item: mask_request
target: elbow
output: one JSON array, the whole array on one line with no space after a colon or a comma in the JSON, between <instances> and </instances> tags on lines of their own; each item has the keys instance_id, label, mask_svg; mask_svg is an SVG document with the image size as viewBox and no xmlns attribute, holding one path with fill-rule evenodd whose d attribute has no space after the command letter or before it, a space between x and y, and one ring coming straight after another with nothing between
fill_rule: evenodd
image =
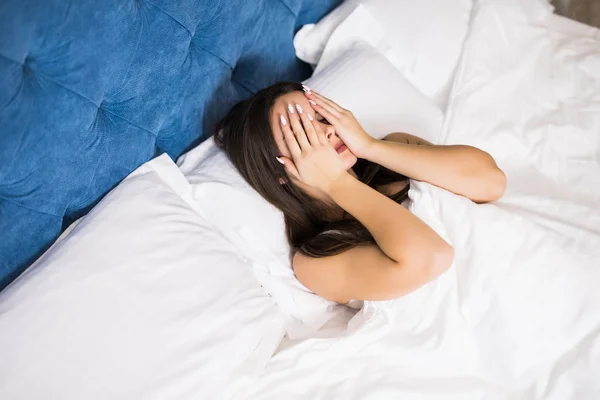
<instances>
[{"instance_id":1,"label":"elbow","mask_svg":"<svg viewBox=\"0 0 600 400\"><path fill-rule=\"evenodd\" d=\"M443 243L438 244L432 248L421 251L411 259L405 259L399 264L406 271L408 270L417 277L416 280L424 284L434 280L449 270L454 261L454 248L445 241L439 240Z\"/></svg>"},{"instance_id":2,"label":"elbow","mask_svg":"<svg viewBox=\"0 0 600 400\"><path fill-rule=\"evenodd\" d=\"M499 200L504 194L506 190L507 182L506 177L503 171L498 167L496 162L494 158L488 153L486 153L488 161L489 168L487 168L487 173L485 179L486 183L485 186L487 190L486 197L487 201L490 202Z\"/></svg>"},{"instance_id":3,"label":"elbow","mask_svg":"<svg viewBox=\"0 0 600 400\"><path fill-rule=\"evenodd\" d=\"M503 171L497 167L494 167L487 178L486 187L487 191L486 196L486 202L491 202L499 200L505 193L507 184L505 175Z\"/></svg>"},{"instance_id":4,"label":"elbow","mask_svg":"<svg viewBox=\"0 0 600 400\"><path fill-rule=\"evenodd\" d=\"M396 263L395 267L389 269L389 273L384 280L389 287L389 291L380 299L390 299L399 297L409 293L435 280L451 268L454 258L454 251L453 247L444 242L444 244L432 251L426 253L420 252L421 256L408 259L404 258L402 262ZM427 257L422 255L427 253Z\"/></svg>"},{"instance_id":5,"label":"elbow","mask_svg":"<svg viewBox=\"0 0 600 400\"><path fill-rule=\"evenodd\" d=\"M503 197L507 186L507 180L504 173L496 164L492 157L488 155L488 167L479 167L477 172L473 177L473 184L477 186L477 194L470 198L477 203L484 203L496 201ZM490 160L492 165L489 165Z\"/></svg>"},{"instance_id":6,"label":"elbow","mask_svg":"<svg viewBox=\"0 0 600 400\"><path fill-rule=\"evenodd\" d=\"M454 261L454 248L450 245L444 242L444 245L441 246L433 252L430 262L430 268L431 280L435 279L444 273L449 270Z\"/></svg>"},{"instance_id":7,"label":"elbow","mask_svg":"<svg viewBox=\"0 0 600 400\"><path fill-rule=\"evenodd\" d=\"M496 162L492 155L480 149L472 148L476 150L478 157L473 158L476 162L468 167L465 171L465 175L469 177L474 187L473 196L466 196L477 203L485 203L499 200L505 193L507 185L507 180L503 171L498 167Z\"/></svg>"}]
</instances>

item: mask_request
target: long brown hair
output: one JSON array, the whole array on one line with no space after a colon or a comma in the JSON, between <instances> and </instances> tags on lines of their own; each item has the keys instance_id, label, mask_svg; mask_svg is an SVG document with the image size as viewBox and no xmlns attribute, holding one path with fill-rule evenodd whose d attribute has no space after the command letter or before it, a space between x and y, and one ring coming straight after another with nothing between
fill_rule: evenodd
<instances>
[{"instance_id":1,"label":"long brown hair","mask_svg":"<svg viewBox=\"0 0 600 400\"><path fill-rule=\"evenodd\" d=\"M260 91L250 98L235 105L217 126L214 137L215 143L224 150L230 160L248 183L265 199L283 212L285 220L287 237L293 252L298 251L310 257L323 257L338 254L355 246L374 243L372 235L358 220L351 218L334 221L329 217L332 206L310 196L293 184L284 167L275 159L279 154L271 127L271 111L276 100L281 96L294 91L302 91L301 84L294 82L280 82ZM373 188L405 179L407 178L368 160L359 159L353 168L359 180ZM400 204L407 197L408 186L403 190L389 197ZM280 184L280 178L284 178L285 184Z\"/></svg>"}]
</instances>

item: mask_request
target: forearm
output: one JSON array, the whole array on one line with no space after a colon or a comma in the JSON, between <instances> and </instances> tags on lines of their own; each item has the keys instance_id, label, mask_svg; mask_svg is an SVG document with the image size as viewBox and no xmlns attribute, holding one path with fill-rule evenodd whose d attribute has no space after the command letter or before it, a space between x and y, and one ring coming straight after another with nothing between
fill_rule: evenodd
<instances>
[{"instance_id":1,"label":"forearm","mask_svg":"<svg viewBox=\"0 0 600 400\"><path fill-rule=\"evenodd\" d=\"M364 157L369 160L415 180L427 182L478 202L493 201L500 197L504 191L505 183L504 175L497 166L493 158L487 153L474 147L462 145L440 146L422 146L383 140L378 140L373 143Z\"/></svg>"},{"instance_id":2,"label":"forearm","mask_svg":"<svg viewBox=\"0 0 600 400\"><path fill-rule=\"evenodd\" d=\"M445 249L450 246L426 224L399 204L349 175L330 189L329 195L337 204L363 224L371 233L380 249L390 258L397 262L406 261L407 255L416 255L423 258L435 255L439 249Z\"/></svg>"}]
</instances>

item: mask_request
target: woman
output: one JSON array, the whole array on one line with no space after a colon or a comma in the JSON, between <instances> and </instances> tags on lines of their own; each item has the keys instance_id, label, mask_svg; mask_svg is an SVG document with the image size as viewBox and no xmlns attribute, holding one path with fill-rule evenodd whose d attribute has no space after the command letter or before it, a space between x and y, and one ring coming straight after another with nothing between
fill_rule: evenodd
<instances>
[{"instance_id":1,"label":"woman","mask_svg":"<svg viewBox=\"0 0 600 400\"><path fill-rule=\"evenodd\" d=\"M498 200L505 190L505 176L489 154L473 147L460 145L438 146L409 134L392 133L382 140L376 140L367 134L351 113L330 100L297 83L283 82L262 90L253 97L236 105L218 126L215 140L250 185L284 214L288 239L293 252L293 268L297 277L306 287L322 297L341 303L347 303L352 300L386 300L404 295L435 279L450 267L453 260L453 249L427 225L401 205L408 193L408 178L430 183L480 203Z\"/></svg>"}]
</instances>

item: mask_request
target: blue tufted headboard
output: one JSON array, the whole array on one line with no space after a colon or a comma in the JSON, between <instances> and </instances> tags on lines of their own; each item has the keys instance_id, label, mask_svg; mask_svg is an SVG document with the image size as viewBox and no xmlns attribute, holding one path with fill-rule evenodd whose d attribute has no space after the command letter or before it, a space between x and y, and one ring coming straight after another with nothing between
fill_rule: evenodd
<instances>
[{"instance_id":1,"label":"blue tufted headboard","mask_svg":"<svg viewBox=\"0 0 600 400\"><path fill-rule=\"evenodd\" d=\"M213 125L234 103L247 97L259 89L279 80L306 78L311 70L295 58L292 42L294 32L303 24L316 21L341 0L1 0L0 5L0 289L4 287L38 257L57 237L63 228L88 211L102 196L139 165L165 151L174 158L211 133Z\"/></svg>"}]
</instances>

